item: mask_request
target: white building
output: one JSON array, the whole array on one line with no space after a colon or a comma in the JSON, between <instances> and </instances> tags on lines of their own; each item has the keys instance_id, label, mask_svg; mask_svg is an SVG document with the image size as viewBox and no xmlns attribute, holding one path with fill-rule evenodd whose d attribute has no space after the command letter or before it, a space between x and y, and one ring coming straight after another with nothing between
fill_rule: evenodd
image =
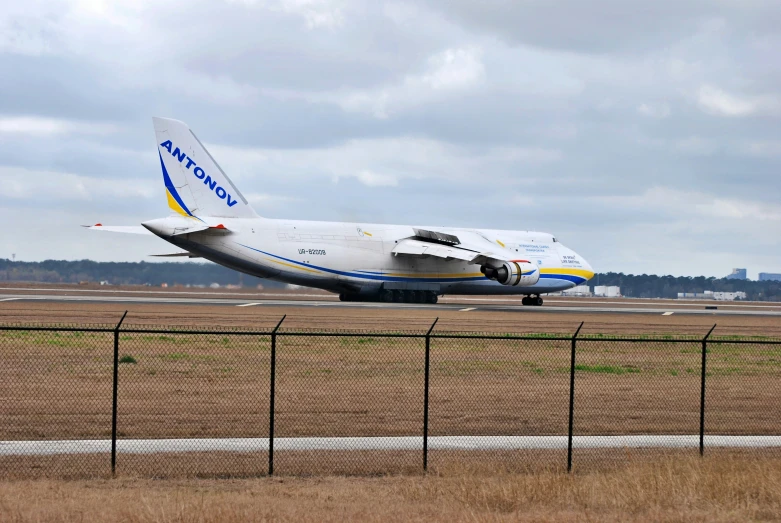
<instances>
[{"instance_id":1,"label":"white building","mask_svg":"<svg viewBox=\"0 0 781 523\"><path fill-rule=\"evenodd\" d=\"M745 300L747 297L746 293L741 291L735 292L723 292L705 291L702 293L678 293L678 299L699 299L723 301Z\"/></svg>"},{"instance_id":2,"label":"white building","mask_svg":"<svg viewBox=\"0 0 781 523\"><path fill-rule=\"evenodd\" d=\"M745 300L747 297L746 293L741 291L735 292L713 292L713 300L726 301Z\"/></svg>"},{"instance_id":3,"label":"white building","mask_svg":"<svg viewBox=\"0 0 781 523\"><path fill-rule=\"evenodd\" d=\"M605 297L621 297L620 287L616 286L594 286L594 296Z\"/></svg>"},{"instance_id":4,"label":"white building","mask_svg":"<svg viewBox=\"0 0 781 523\"><path fill-rule=\"evenodd\" d=\"M581 285L565 290L560 293L565 296L591 296L592 294L588 285Z\"/></svg>"}]
</instances>

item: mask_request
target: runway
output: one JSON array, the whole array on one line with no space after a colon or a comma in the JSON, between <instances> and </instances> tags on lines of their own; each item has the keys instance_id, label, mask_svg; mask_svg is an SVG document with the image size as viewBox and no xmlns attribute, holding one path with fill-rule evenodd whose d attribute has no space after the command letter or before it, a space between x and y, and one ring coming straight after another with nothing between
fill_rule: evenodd
<instances>
[{"instance_id":1,"label":"runway","mask_svg":"<svg viewBox=\"0 0 781 523\"><path fill-rule=\"evenodd\" d=\"M684 303L678 304L630 301L622 302L605 302L593 300L583 300L581 305L573 305L579 300L571 299L549 299L551 304L540 307L523 306L513 297L454 297L452 301L442 301L436 305L424 304L362 302L341 302L316 294L267 294L261 299L257 299L257 295L249 295L245 298L238 295L226 293L218 297L197 296L182 292L161 295L160 291L139 292L133 291L125 295L117 291L102 293L98 291L81 292L70 290L59 294L0 294L0 302L6 303L13 302L97 303L177 305L201 305L235 307L273 307L332 308L449 311L472 311L533 313L538 312L570 314L574 313L686 315L717 315L781 317L781 304L737 304L710 302L700 304ZM623 306L607 306L617 304Z\"/></svg>"},{"instance_id":2,"label":"runway","mask_svg":"<svg viewBox=\"0 0 781 523\"><path fill-rule=\"evenodd\" d=\"M125 454L146 454L204 452L248 452L269 451L269 438L206 438L202 439L125 439L117 441L117 452ZM423 438L419 436L401 437L331 437L274 438L275 451L414 451L423 449ZM429 450L470 451L567 449L567 436L437 436L428 438ZM616 435L612 436L573 436L573 449L621 448L697 448L699 444L699 435ZM62 440L58 441L0 441L0 456L37 456L109 453L111 449L111 440ZM704 441L706 448L762 448L781 447L781 436L748 436L706 435Z\"/></svg>"}]
</instances>

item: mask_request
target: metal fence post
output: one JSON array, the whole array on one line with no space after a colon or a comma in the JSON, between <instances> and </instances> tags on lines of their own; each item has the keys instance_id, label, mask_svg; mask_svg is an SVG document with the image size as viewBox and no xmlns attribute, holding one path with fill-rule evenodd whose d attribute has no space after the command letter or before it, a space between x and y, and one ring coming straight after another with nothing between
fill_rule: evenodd
<instances>
[{"instance_id":1,"label":"metal fence post","mask_svg":"<svg viewBox=\"0 0 781 523\"><path fill-rule=\"evenodd\" d=\"M575 375L576 347L576 339L584 323L582 321L571 339L570 383L569 392L569 406L568 429L568 443L567 466L567 471L571 473L572 467L573 432L574 418L574 397Z\"/></svg>"},{"instance_id":2,"label":"metal fence post","mask_svg":"<svg viewBox=\"0 0 781 523\"><path fill-rule=\"evenodd\" d=\"M716 323L714 325L708 332L702 340L701 372L700 421L699 446L699 452L702 457L704 454L704 434L705 412L705 398L706 376L706 366L707 344L707 340L716 327Z\"/></svg>"},{"instance_id":3,"label":"metal fence post","mask_svg":"<svg viewBox=\"0 0 781 523\"><path fill-rule=\"evenodd\" d=\"M273 330L271 334L270 389L269 425L268 476L273 475L274 465L273 458L274 452L273 445L274 441L275 385L276 363L276 344L277 332L287 315L283 316Z\"/></svg>"},{"instance_id":4,"label":"metal fence post","mask_svg":"<svg viewBox=\"0 0 781 523\"><path fill-rule=\"evenodd\" d=\"M423 467L424 471L427 471L428 459L428 439L429 417L429 388L430 366L430 342L431 334L438 320L438 316L432 324L426 334L425 341L425 358L424 381L424 397L423 448Z\"/></svg>"},{"instance_id":5,"label":"metal fence post","mask_svg":"<svg viewBox=\"0 0 781 523\"><path fill-rule=\"evenodd\" d=\"M118 374L119 352L119 336L120 328L128 312L127 309L116 326L114 330L113 376L112 407L112 425L111 448L111 469L112 477L115 477L116 463L117 422L118 392Z\"/></svg>"}]
</instances>

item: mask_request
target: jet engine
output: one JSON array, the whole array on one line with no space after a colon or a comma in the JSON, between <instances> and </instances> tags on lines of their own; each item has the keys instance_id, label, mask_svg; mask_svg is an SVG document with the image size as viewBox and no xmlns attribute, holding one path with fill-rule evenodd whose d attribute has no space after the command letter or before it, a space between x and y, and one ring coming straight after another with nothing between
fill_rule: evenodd
<instances>
[{"instance_id":1,"label":"jet engine","mask_svg":"<svg viewBox=\"0 0 781 523\"><path fill-rule=\"evenodd\" d=\"M500 266L482 265L480 269L483 274L489 279L497 281L503 285L514 286L529 286L533 285L539 281L540 275L538 268L534 265L525 261L505 261Z\"/></svg>"}]
</instances>

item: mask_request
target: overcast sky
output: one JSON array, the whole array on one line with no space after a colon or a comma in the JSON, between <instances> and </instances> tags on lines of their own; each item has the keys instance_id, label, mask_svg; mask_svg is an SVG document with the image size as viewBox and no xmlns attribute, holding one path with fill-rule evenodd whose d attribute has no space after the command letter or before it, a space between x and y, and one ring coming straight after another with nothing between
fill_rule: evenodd
<instances>
[{"instance_id":1,"label":"overcast sky","mask_svg":"<svg viewBox=\"0 0 781 523\"><path fill-rule=\"evenodd\" d=\"M0 179L2 183L0 257L133 261L176 250L159 239L85 231L79 224L129 225L168 214L150 117L165 116L186 121L257 210L265 217L460 226L547 231L587 258L597 271L723 276L733 267L748 267L751 278L759 271L781 272L781 3L777 0L506 0L432 0L419 2L331 0L135 1L0 1Z\"/></svg>"}]
</instances>

